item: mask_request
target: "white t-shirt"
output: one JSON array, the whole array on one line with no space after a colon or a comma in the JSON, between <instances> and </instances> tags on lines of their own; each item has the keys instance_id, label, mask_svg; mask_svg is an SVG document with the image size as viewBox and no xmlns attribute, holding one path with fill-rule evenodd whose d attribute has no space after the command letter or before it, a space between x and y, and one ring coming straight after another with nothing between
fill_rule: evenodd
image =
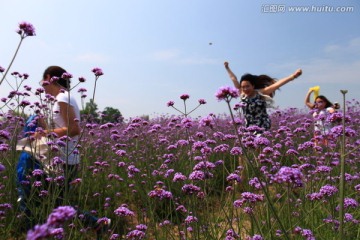
<instances>
[{"instance_id":1,"label":"white t-shirt","mask_svg":"<svg viewBox=\"0 0 360 240\"><path fill-rule=\"evenodd\" d=\"M75 99L70 95L70 98L68 91L64 91L66 92L60 92L56 97L56 101L53 108L53 118L54 128L59 128L66 127L66 120L62 119L61 115L60 114L60 109L59 102L63 102L68 104L72 107L68 110L73 110L77 119L80 120L80 111ZM72 165L80 163L79 154L74 154L73 150L78 150L74 147L76 147L78 140L78 136L74 136L70 138L72 139L68 142L68 149L67 151L66 147L61 147L61 149L64 153L63 160L68 163L66 164Z\"/></svg>"},{"instance_id":2,"label":"white t-shirt","mask_svg":"<svg viewBox=\"0 0 360 240\"><path fill-rule=\"evenodd\" d=\"M331 123L327 121L327 118L330 113L330 111L333 109L330 107L327 108L322 110L318 112L314 112L313 117L317 119L315 122L314 130L317 131L321 131L319 132L323 135L325 135L329 134L332 127L332 125Z\"/></svg>"}]
</instances>

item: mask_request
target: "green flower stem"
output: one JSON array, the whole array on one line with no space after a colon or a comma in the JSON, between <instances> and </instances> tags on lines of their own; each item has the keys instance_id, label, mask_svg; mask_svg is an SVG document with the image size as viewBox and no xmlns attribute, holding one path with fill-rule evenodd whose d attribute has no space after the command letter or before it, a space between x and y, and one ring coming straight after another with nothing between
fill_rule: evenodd
<instances>
[{"instance_id":1,"label":"green flower stem","mask_svg":"<svg viewBox=\"0 0 360 240\"><path fill-rule=\"evenodd\" d=\"M3 76L0 82L0 87L3 82L13 63L17 55L21 45L24 38L25 37L21 37L20 41L13 57L10 63Z\"/></svg>"},{"instance_id":2,"label":"green flower stem","mask_svg":"<svg viewBox=\"0 0 360 240\"><path fill-rule=\"evenodd\" d=\"M181 110L180 110L173 106L171 106L171 107L183 115L185 115L186 118L185 112L184 114Z\"/></svg>"},{"instance_id":3,"label":"green flower stem","mask_svg":"<svg viewBox=\"0 0 360 240\"><path fill-rule=\"evenodd\" d=\"M256 217L257 216L253 216L255 215L251 213L250 216L251 216L251 220L252 224L254 224L262 236L265 236ZM250 234L253 235L254 235L254 233Z\"/></svg>"},{"instance_id":4,"label":"green flower stem","mask_svg":"<svg viewBox=\"0 0 360 240\"><path fill-rule=\"evenodd\" d=\"M97 83L97 79L98 81L99 76L96 76L95 80L93 93L92 100L94 103L96 89Z\"/></svg>"},{"instance_id":5,"label":"green flower stem","mask_svg":"<svg viewBox=\"0 0 360 240\"><path fill-rule=\"evenodd\" d=\"M187 111L186 104L186 100L184 100L184 114L186 118L188 116Z\"/></svg>"},{"instance_id":6,"label":"green flower stem","mask_svg":"<svg viewBox=\"0 0 360 240\"><path fill-rule=\"evenodd\" d=\"M346 90L342 90L340 91L343 95L343 116L342 123L343 131L341 149L341 161L340 165L341 169L340 176L340 198L339 219L340 223L339 230L339 239L344 239L344 208L345 180L345 112L346 114L345 96L348 91Z\"/></svg>"},{"instance_id":7,"label":"green flower stem","mask_svg":"<svg viewBox=\"0 0 360 240\"><path fill-rule=\"evenodd\" d=\"M267 183L266 179L262 179L261 174L251 161L247 153L246 149L242 149L245 156L246 161L248 165L255 174L255 175L259 180L260 185L264 193L270 208L274 215L274 216L278 223L284 235L285 239L289 240L290 239L288 233L285 228L280 218L277 213L275 208L272 203L268 192L262 181L264 180ZM231 97L230 99L226 99L232 121L235 123L235 120L230 104ZM240 146L242 145L241 142L241 137L239 133L235 124L233 124Z\"/></svg>"}]
</instances>

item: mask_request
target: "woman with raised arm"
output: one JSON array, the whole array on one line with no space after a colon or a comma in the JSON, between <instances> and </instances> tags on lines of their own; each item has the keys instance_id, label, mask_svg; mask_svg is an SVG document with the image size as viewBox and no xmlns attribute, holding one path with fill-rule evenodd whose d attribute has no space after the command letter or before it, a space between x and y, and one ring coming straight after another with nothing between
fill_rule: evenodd
<instances>
[{"instance_id":1,"label":"woman with raised arm","mask_svg":"<svg viewBox=\"0 0 360 240\"><path fill-rule=\"evenodd\" d=\"M332 127L332 126L331 122L327 121L327 117L331 114L334 113L336 109L340 108L340 107L338 103L332 104L325 96L321 95L317 96L314 103L313 104L310 100L310 96L315 91L311 88L310 88L306 95L305 99L305 103L308 108L312 110L314 110L313 115L315 121L314 128L314 132L315 144L318 145L319 143L318 139L317 141L318 135L321 139L320 143L323 145L327 145L329 136L327 135L329 134Z\"/></svg>"},{"instance_id":2,"label":"woman with raised arm","mask_svg":"<svg viewBox=\"0 0 360 240\"><path fill-rule=\"evenodd\" d=\"M246 121L246 127L252 126L256 126L265 130L269 130L271 126L271 121L268 114L266 109L272 102L272 98L275 94L275 91L279 89L282 86L288 83L298 77L302 74L302 70L299 69L289 76L279 80L278 81L266 75L260 75L244 74L241 78L239 82L236 76L229 67L229 63L225 61L224 65L234 85L239 91L241 99L243 113Z\"/></svg>"}]
</instances>

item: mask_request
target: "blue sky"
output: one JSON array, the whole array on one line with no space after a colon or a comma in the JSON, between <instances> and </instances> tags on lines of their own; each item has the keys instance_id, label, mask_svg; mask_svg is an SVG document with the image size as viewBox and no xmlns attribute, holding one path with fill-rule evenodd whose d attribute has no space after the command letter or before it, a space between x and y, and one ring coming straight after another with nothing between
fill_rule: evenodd
<instances>
[{"instance_id":1,"label":"blue sky","mask_svg":"<svg viewBox=\"0 0 360 240\"><path fill-rule=\"evenodd\" d=\"M360 83L360 1L317 0L313 1L277 1L223 0L105 0L101 2L80 0L74 1L65 0L61 1L47 0L27 1L17 0L7 1L1 0L0 35L2 39L0 47L0 66L7 68L20 38L15 32L20 22L25 21L32 23L36 29L36 36L25 39L15 62L11 70L30 74L28 84L36 88L45 68L50 65L61 65L76 78L83 76L88 81L80 87L86 87L90 96L93 88L92 68L99 67L105 72L98 82L95 101L100 110L108 106L119 109L126 118L144 115L157 116L165 114L178 114L175 110L167 107L166 103L170 100L175 101L175 106L182 110L183 104L179 97L183 93L189 94L188 109L195 107L200 99L208 101L190 116L204 116L210 113L220 114L228 112L226 104L216 100L214 94L222 86L232 84L223 66L223 61L229 61L232 69L239 78L243 73L266 74L278 78L286 77L298 68L303 68L303 76L282 87L275 97L275 102L280 108L295 107L305 109L304 98L308 88L316 85L320 85L320 94L326 95L332 101L342 101L341 89L348 89L347 99L359 99ZM306 7L317 7L315 12L290 12L291 6ZM326 11L325 7L332 8L336 11L336 7L353 7L351 12L334 12ZM6 96L9 89L4 83L0 88L1 97ZM271 13L268 9L284 6L284 11Z\"/></svg>"}]
</instances>

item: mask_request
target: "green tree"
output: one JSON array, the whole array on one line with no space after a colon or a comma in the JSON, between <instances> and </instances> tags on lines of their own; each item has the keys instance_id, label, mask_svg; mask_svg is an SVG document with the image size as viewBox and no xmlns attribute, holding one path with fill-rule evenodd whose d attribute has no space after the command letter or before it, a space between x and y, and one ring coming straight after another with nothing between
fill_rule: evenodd
<instances>
[{"instance_id":1,"label":"green tree","mask_svg":"<svg viewBox=\"0 0 360 240\"><path fill-rule=\"evenodd\" d=\"M80 113L83 116L89 121L97 121L99 120L98 107L96 103L95 103L91 98L89 103L88 101L85 105L85 109L81 110Z\"/></svg>"},{"instance_id":2,"label":"green tree","mask_svg":"<svg viewBox=\"0 0 360 240\"><path fill-rule=\"evenodd\" d=\"M119 110L112 107L105 107L103 111L102 112L102 122L109 122L116 123L123 122L123 117L120 111Z\"/></svg>"}]
</instances>

